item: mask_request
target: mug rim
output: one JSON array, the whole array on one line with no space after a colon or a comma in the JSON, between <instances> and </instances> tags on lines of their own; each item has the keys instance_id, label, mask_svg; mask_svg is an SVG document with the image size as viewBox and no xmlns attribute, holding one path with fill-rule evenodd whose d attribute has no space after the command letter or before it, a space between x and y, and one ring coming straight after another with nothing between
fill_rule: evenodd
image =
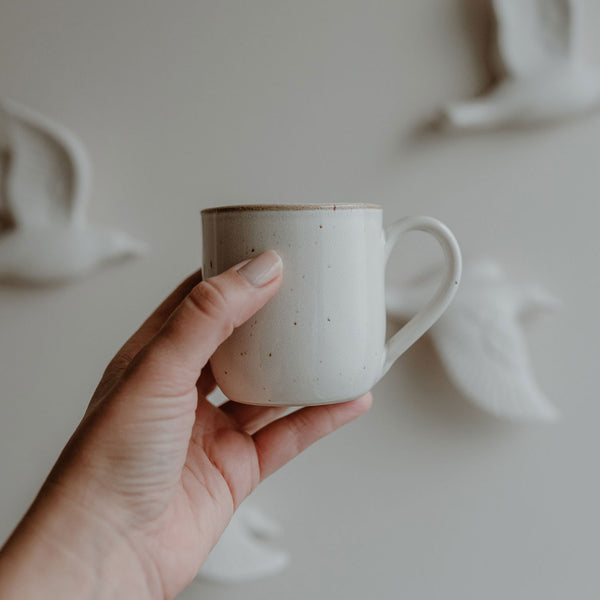
<instances>
[{"instance_id":1,"label":"mug rim","mask_svg":"<svg viewBox=\"0 0 600 600\"><path fill-rule=\"evenodd\" d=\"M364 203L336 203L314 204L259 204L227 205L207 208L200 211L202 215L229 212L280 211L312 211L327 210L331 211L342 210L382 210L382 206L374 204Z\"/></svg>"}]
</instances>

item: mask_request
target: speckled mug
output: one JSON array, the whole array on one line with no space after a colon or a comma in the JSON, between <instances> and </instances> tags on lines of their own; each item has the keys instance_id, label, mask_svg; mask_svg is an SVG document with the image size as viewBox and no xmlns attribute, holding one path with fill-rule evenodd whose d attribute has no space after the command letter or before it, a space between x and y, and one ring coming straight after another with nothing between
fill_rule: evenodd
<instances>
[{"instance_id":1,"label":"speckled mug","mask_svg":"<svg viewBox=\"0 0 600 600\"><path fill-rule=\"evenodd\" d=\"M461 271L461 255L456 239L447 227L433 218L420 216L401 219L383 231L381 207L367 204L263 205L228 206L203 210L203 269L206 277L213 276L246 259L273 248L283 260L283 282L279 291L255 316L238 328L215 352L210 362L217 383L227 397L241 403L260 405L318 405L346 401L366 393L387 371L396 359L422 335L442 314L457 290ZM438 292L411 320L386 342L385 267L393 246L404 233L416 230L434 235L444 251L447 271Z\"/></svg>"}]
</instances>

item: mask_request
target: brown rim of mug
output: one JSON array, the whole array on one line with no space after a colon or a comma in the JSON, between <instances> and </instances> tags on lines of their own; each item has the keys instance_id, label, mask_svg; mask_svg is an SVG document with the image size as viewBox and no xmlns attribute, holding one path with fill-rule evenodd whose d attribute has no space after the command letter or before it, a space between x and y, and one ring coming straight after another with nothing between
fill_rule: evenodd
<instances>
[{"instance_id":1,"label":"brown rim of mug","mask_svg":"<svg viewBox=\"0 0 600 600\"><path fill-rule=\"evenodd\" d=\"M360 203L330 203L328 204L263 204L233 205L208 208L201 210L201 214L206 214L228 212L272 211L295 211L326 210L330 211L343 210L355 210L374 209L379 210L383 209L380 205Z\"/></svg>"}]
</instances>

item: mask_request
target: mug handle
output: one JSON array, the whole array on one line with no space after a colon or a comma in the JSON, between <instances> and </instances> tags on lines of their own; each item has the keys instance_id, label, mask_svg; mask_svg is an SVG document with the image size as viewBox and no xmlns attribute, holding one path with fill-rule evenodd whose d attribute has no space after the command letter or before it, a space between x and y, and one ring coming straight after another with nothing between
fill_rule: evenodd
<instances>
[{"instance_id":1,"label":"mug handle","mask_svg":"<svg viewBox=\"0 0 600 600\"><path fill-rule=\"evenodd\" d=\"M462 270L462 262L460 249L456 239L448 227L436 219L424 216L405 217L397 221L385 230L385 263L387 264L393 248L401 236L410 231L423 231L430 234L438 241L444 252L446 271L445 277L438 290L428 303L422 308L395 334L386 342L382 375L386 373L395 361L401 355L439 319L453 298L458 288Z\"/></svg>"}]
</instances>

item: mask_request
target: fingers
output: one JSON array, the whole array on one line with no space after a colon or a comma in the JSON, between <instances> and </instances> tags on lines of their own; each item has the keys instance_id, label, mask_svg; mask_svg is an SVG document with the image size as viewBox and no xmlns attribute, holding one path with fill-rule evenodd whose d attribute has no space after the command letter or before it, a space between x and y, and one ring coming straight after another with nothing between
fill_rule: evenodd
<instances>
[{"instance_id":1,"label":"fingers","mask_svg":"<svg viewBox=\"0 0 600 600\"><path fill-rule=\"evenodd\" d=\"M131 378L140 392L161 395L177 395L185 393L194 387L203 368L214 351L234 330L262 307L276 292L281 282L282 263L280 258L274 251L268 251L249 261L244 262L216 276L197 284L173 312L156 336L138 355L132 366Z\"/></svg>"},{"instance_id":2,"label":"fingers","mask_svg":"<svg viewBox=\"0 0 600 600\"><path fill-rule=\"evenodd\" d=\"M232 401L228 401L219 407L225 414L233 420L238 427L251 435L269 423L283 415L291 407L279 406L261 406L245 405Z\"/></svg>"},{"instance_id":3,"label":"fingers","mask_svg":"<svg viewBox=\"0 0 600 600\"><path fill-rule=\"evenodd\" d=\"M312 444L352 420L363 414L370 408L372 401L371 392L355 400L338 404L308 407L276 420L253 435L260 469L260 481L267 477Z\"/></svg>"}]
</instances>

